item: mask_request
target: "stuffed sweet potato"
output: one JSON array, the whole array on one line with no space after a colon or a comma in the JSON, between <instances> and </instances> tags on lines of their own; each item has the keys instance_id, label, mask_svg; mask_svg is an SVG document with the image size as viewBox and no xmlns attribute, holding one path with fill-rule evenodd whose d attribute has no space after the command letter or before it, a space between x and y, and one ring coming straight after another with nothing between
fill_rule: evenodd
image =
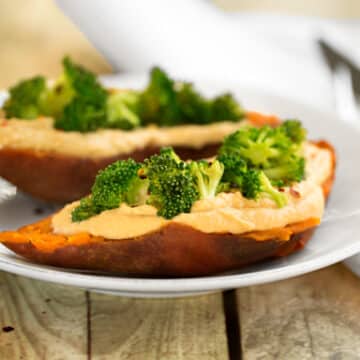
<instances>
[{"instance_id":1,"label":"stuffed sweet potato","mask_svg":"<svg viewBox=\"0 0 360 360\"><path fill-rule=\"evenodd\" d=\"M104 271L143 276L194 276L207 275L237 269L242 266L276 256L285 256L303 247L321 220L326 199L330 192L335 172L335 152L327 142L305 142L302 130L293 122L287 122L277 128L243 129L228 137L220 149L216 158L208 162L202 161L182 162L170 148L165 150L141 164L128 160L111 165L97 176L91 195L66 207L54 216L15 231L0 233L0 241L10 249L34 262L62 267Z\"/></svg>"},{"instance_id":2,"label":"stuffed sweet potato","mask_svg":"<svg viewBox=\"0 0 360 360\"><path fill-rule=\"evenodd\" d=\"M230 94L219 95L213 99L205 99L188 83L173 82L162 70L156 68L152 71L149 85L142 91L128 90L106 90L98 83L95 75L65 58L63 73L52 86L48 86L44 78L37 77L24 81L10 89L10 96L3 106L3 112L7 119L0 120L0 175L23 191L43 200L62 203L75 200L89 193L97 172L116 160L131 158L140 161L157 152L163 146L173 146L182 158L198 159L214 155L223 138L244 124L249 122L255 125L279 123L277 118L244 111Z\"/></svg>"},{"instance_id":3,"label":"stuffed sweet potato","mask_svg":"<svg viewBox=\"0 0 360 360\"><path fill-rule=\"evenodd\" d=\"M214 155L221 143L222 138L243 124L250 123L256 126L267 123L274 125L279 121L273 116L267 116L249 112L248 121L237 124L227 122L205 126L179 126L169 129L148 129L134 130L130 133L119 130L104 130L89 134L82 134L66 133L52 129L52 121L48 119L36 120L37 124L14 120L0 120L0 176L17 186L21 190L37 198L52 202L64 203L78 199L89 193L97 172L114 161L131 158L140 161L158 152L161 146L172 145L181 158L188 159L200 159L209 157Z\"/></svg>"}]
</instances>

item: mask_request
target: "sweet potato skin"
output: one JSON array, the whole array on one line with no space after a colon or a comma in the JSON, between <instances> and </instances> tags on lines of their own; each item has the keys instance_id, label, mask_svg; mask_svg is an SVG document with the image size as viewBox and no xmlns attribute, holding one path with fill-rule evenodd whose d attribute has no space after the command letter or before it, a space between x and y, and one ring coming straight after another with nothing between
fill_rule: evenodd
<instances>
[{"instance_id":1,"label":"sweet potato skin","mask_svg":"<svg viewBox=\"0 0 360 360\"><path fill-rule=\"evenodd\" d=\"M40 151L6 148L0 149L0 176L17 186L21 190L37 198L47 201L57 203L64 203L73 201L81 198L89 193L97 173L108 165L115 161L131 158L137 161L141 161L150 156L159 152L160 149L155 147L148 147L128 154L119 154L118 156L99 158L87 158L68 156ZM209 157L215 154L220 144L212 144L199 149L195 149L188 147L174 147L175 151L184 159L199 159Z\"/></svg>"},{"instance_id":2,"label":"sweet potato skin","mask_svg":"<svg viewBox=\"0 0 360 360\"><path fill-rule=\"evenodd\" d=\"M187 226L176 224L172 224L160 230L135 239L121 240L108 240L91 242L84 244L63 246L51 251L41 251L30 242L3 242L6 247L34 262L67 268L96 270L135 276L178 277L201 276L214 274L237 269L243 266L268 258L290 253L304 245L310 238L315 228L310 228L299 233L292 234L289 240L274 238L261 241L253 239L251 236L227 234L206 234Z\"/></svg>"},{"instance_id":3,"label":"sweet potato skin","mask_svg":"<svg viewBox=\"0 0 360 360\"><path fill-rule=\"evenodd\" d=\"M148 147L129 153L123 153L115 156L98 158L69 156L30 149L0 148L0 176L16 186L22 191L27 193L36 198L50 202L63 204L69 202L79 199L90 193L91 187L98 171L115 161L131 158L137 161L142 161L146 158L160 151L160 147ZM185 146L173 147L182 159L201 159L213 156L218 150L220 143L211 143L199 149ZM281 122L276 116L271 116L253 112L248 112L248 120L255 126L262 126L267 124L271 126L275 126Z\"/></svg>"},{"instance_id":4,"label":"sweet potato skin","mask_svg":"<svg viewBox=\"0 0 360 360\"><path fill-rule=\"evenodd\" d=\"M318 223L318 219L309 219L303 223L291 224L284 228L253 232L238 235L226 233L220 234L209 234L181 224L171 223L156 231L135 238L120 240L114 240L83 234L68 236L53 234L51 224L51 217L34 224L26 226L15 232L6 232L0 233L0 242L16 253L36 263L44 264L68 268L93 270L137 276L181 277L209 275L238 269L243 266L277 256L284 256L302 248L310 238ZM323 184L323 190L326 198L329 194L334 180L335 166L335 154L332 146L322 141L317 143L319 147L329 149L333 155L333 172Z\"/></svg>"}]
</instances>

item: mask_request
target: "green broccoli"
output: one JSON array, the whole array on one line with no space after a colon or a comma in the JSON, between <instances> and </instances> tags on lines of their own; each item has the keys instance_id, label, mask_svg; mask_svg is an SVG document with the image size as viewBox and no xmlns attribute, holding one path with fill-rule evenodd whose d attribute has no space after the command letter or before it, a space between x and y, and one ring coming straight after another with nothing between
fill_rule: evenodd
<instances>
[{"instance_id":1,"label":"green broccoli","mask_svg":"<svg viewBox=\"0 0 360 360\"><path fill-rule=\"evenodd\" d=\"M110 165L99 173L92 188L92 199L96 207L101 210L114 208L123 202L127 203L130 205L138 205L145 202L145 199L142 195L146 192L148 184L147 179L139 179L138 172L141 166L142 165L131 159L124 161L118 161Z\"/></svg>"},{"instance_id":2,"label":"green broccoli","mask_svg":"<svg viewBox=\"0 0 360 360\"><path fill-rule=\"evenodd\" d=\"M166 148L161 151L159 155L155 155L144 161L144 165L140 172L141 176L149 179L149 190L150 194L147 203L154 206L158 209L158 215L168 219L172 218L181 213L189 213L193 204L199 197L196 185L188 164L178 158L178 157L171 148Z\"/></svg>"},{"instance_id":3,"label":"green broccoli","mask_svg":"<svg viewBox=\"0 0 360 360\"><path fill-rule=\"evenodd\" d=\"M261 171L253 169L249 169L248 171L244 173L242 181L241 190L242 194L247 198L253 199L257 199L261 196L265 195L274 201L280 207L284 207L287 203L287 198L285 194L273 187L268 177Z\"/></svg>"},{"instance_id":4,"label":"green broccoli","mask_svg":"<svg viewBox=\"0 0 360 360\"><path fill-rule=\"evenodd\" d=\"M180 111L176 99L176 93L174 87L174 81L170 79L164 71L157 67L152 69L150 76L150 81L146 89L140 94L139 109L140 116L144 124L149 124L154 123L160 126L168 126L177 125L180 121Z\"/></svg>"},{"instance_id":5,"label":"green broccoli","mask_svg":"<svg viewBox=\"0 0 360 360\"><path fill-rule=\"evenodd\" d=\"M96 75L80 65L74 63L68 56L63 59L64 74L74 90L75 96L80 96L95 105L101 106L105 103L108 93L106 89L104 89L97 79Z\"/></svg>"},{"instance_id":6,"label":"green broccoli","mask_svg":"<svg viewBox=\"0 0 360 360\"><path fill-rule=\"evenodd\" d=\"M212 118L211 106L211 102L206 99L196 91L191 83L177 82L179 83L175 83L176 95L176 99L177 105L179 109L179 116L178 123L195 124L207 124L211 122Z\"/></svg>"},{"instance_id":7,"label":"green broccoli","mask_svg":"<svg viewBox=\"0 0 360 360\"><path fill-rule=\"evenodd\" d=\"M202 199L212 198L216 195L219 188L219 185L224 172L224 165L217 160L210 162L203 160L199 161L191 161L190 166L191 171L195 178L195 181L197 185L197 189L199 194L199 198Z\"/></svg>"},{"instance_id":8,"label":"green broccoli","mask_svg":"<svg viewBox=\"0 0 360 360\"><path fill-rule=\"evenodd\" d=\"M6 118L11 118L32 119L36 118L40 115L42 115L41 104L42 98L46 90L46 83L44 77L38 76L21 82L10 88L9 93L9 97L6 101L3 108L5 112Z\"/></svg>"},{"instance_id":9,"label":"green broccoli","mask_svg":"<svg viewBox=\"0 0 360 360\"><path fill-rule=\"evenodd\" d=\"M107 101L107 119L106 123L107 127L128 130L141 126L141 121L138 112L138 108L139 94L134 91L122 91L120 92L115 92L109 95Z\"/></svg>"},{"instance_id":10,"label":"green broccoli","mask_svg":"<svg viewBox=\"0 0 360 360\"><path fill-rule=\"evenodd\" d=\"M289 120L275 128L265 126L260 128L250 127L245 127L228 136L224 141L219 151L219 156L229 157L230 156L237 157L246 163L247 167L263 170L268 177L276 182L280 180L287 184L293 181L299 181L303 179L305 174L304 159L301 153L302 147L302 143L305 138L305 131L299 122L293 120Z\"/></svg>"},{"instance_id":11,"label":"green broccoli","mask_svg":"<svg viewBox=\"0 0 360 360\"><path fill-rule=\"evenodd\" d=\"M275 164L274 166L267 168L263 170L266 176L271 179L273 183L279 182L284 185L286 185L292 182L297 182L301 181L304 177L305 171L305 158L293 155L283 160L282 163Z\"/></svg>"},{"instance_id":12,"label":"green broccoli","mask_svg":"<svg viewBox=\"0 0 360 360\"><path fill-rule=\"evenodd\" d=\"M98 174L93 185L90 197L81 200L79 207L75 208L72 214L72 221L81 221L95 214L99 214L103 211L116 208L122 203L126 203L132 206L140 205L145 203L149 184L147 179L143 179L138 176L138 172L142 165L133 160L129 159L130 160L118 161L108 166Z\"/></svg>"},{"instance_id":13,"label":"green broccoli","mask_svg":"<svg viewBox=\"0 0 360 360\"><path fill-rule=\"evenodd\" d=\"M280 150L276 145L278 140L272 128L265 126L261 128L249 127L242 128L230 135L225 139L219 153L232 153L237 155L244 159L247 162L254 166L261 166L266 167L269 163L271 159L275 158L281 154ZM285 141L290 144L289 140L285 136Z\"/></svg>"},{"instance_id":14,"label":"green broccoli","mask_svg":"<svg viewBox=\"0 0 360 360\"><path fill-rule=\"evenodd\" d=\"M94 131L104 126L106 120L105 117L106 113L104 108L99 108L90 103L86 102L83 98L79 97L73 99L70 104L65 107L61 116L57 118L55 123L55 127L64 131L72 131L85 132Z\"/></svg>"},{"instance_id":15,"label":"green broccoli","mask_svg":"<svg viewBox=\"0 0 360 360\"><path fill-rule=\"evenodd\" d=\"M71 215L72 217L72 221L75 222L79 222L87 219L97 214L98 214L98 212L93 204L91 196L89 196L80 200L80 204L73 210Z\"/></svg>"},{"instance_id":16,"label":"green broccoli","mask_svg":"<svg viewBox=\"0 0 360 360\"><path fill-rule=\"evenodd\" d=\"M83 132L94 131L101 127L104 127L106 123L106 103L108 95L107 91L99 84L95 75L81 66L75 64L66 56L63 61L64 73L61 79L64 79L64 83L54 87L54 92L59 87L64 90L64 96L49 96L48 99L54 99L54 104L51 103L47 106L52 109L57 109L58 114L51 114L56 115L55 128L67 131L78 131ZM64 105L63 111L60 110L61 105ZM65 100L69 101L66 104ZM58 103L55 101L59 99Z\"/></svg>"},{"instance_id":17,"label":"green broccoli","mask_svg":"<svg viewBox=\"0 0 360 360\"><path fill-rule=\"evenodd\" d=\"M160 126L172 126L182 124L207 124L226 120L237 121L243 118L245 114L241 107L230 94L221 95L213 99L207 99L194 89L193 84L186 82L176 82L169 77L164 71L156 67L151 72L149 86L140 94L139 107L139 114L144 124L156 124Z\"/></svg>"},{"instance_id":18,"label":"green broccoli","mask_svg":"<svg viewBox=\"0 0 360 360\"><path fill-rule=\"evenodd\" d=\"M24 119L32 119L42 115L54 117L54 127L61 130L87 132L96 130L100 128L115 128L130 130L143 125L154 124L160 126L174 126L184 124L208 124L225 120L237 121L243 118L245 114L241 107L230 94L224 94L208 100L198 92L190 82L176 82L157 66L151 70L149 83L143 91L125 91L110 93L100 84L95 74L74 62L67 56L63 60L63 72L53 84L48 86L43 77L36 77L22 82L10 89L10 97L6 102L4 108L7 117L18 117Z\"/></svg>"},{"instance_id":19,"label":"green broccoli","mask_svg":"<svg viewBox=\"0 0 360 360\"><path fill-rule=\"evenodd\" d=\"M248 171L248 167L245 161L240 157L235 154L229 153L231 154L226 154L222 153L217 157L218 161L224 165L224 171L222 179L221 178L222 183L227 183L232 184L239 188L243 187L242 186L243 178L243 174Z\"/></svg>"},{"instance_id":20,"label":"green broccoli","mask_svg":"<svg viewBox=\"0 0 360 360\"><path fill-rule=\"evenodd\" d=\"M211 122L224 121L224 120L233 121L237 121L245 116L245 111L234 98L231 94L227 93L222 95L221 95L214 98L211 104Z\"/></svg>"},{"instance_id":21,"label":"green broccoli","mask_svg":"<svg viewBox=\"0 0 360 360\"><path fill-rule=\"evenodd\" d=\"M71 101L75 95L75 91L70 80L64 72L58 79L51 87L47 88L41 100L41 108L44 115L51 116L55 118L60 117L64 109Z\"/></svg>"},{"instance_id":22,"label":"green broccoli","mask_svg":"<svg viewBox=\"0 0 360 360\"><path fill-rule=\"evenodd\" d=\"M203 160L186 162L181 160L172 148L163 148L158 155L154 155L140 164L131 159L124 161L118 161L110 165L98 174L89 196L81 200L79 206L73 210L72 221L81 221L107 210L116 208L123 203L133 206L148 204L157 208L157 215L170 219L182 213L189 213L196 200L213 198L220 192L227 192L237 189L247 198L256 200L264 196L270 198L280 207L285 206L287 202L287 196L274 185L282 186L295 181L301 181L304 175L305 159L298 154L305 136L302 127L293 122L287 122L284 127L280 126L276 129L265 127L261 129L251 128L246 128L233 134L226 138L216 159L210 162ZM243 150L251 148L254 143L264 143L271 149L265 151L272 154L260 165Z\"/></svg>"},{"instance_id":23,"label":"green broccoli","mask_svg":"<svg viewBox=\"0 0 360 360\"><path fill-rule=\"evenodd\" d=\"M286 134L289 139L296 144L301 144L306 138L306 131L302 126L301 122L297 120L293 119L289 119L289 120L284 121L281 126L282 131Z\"/></svg>"},{"instance_id":24,"label":"green broccoli","mask_svg":"<svg viewBox=\"0 0 360 360\"><path fill-rule=\"evenodd\" d=\"M239 156L232 154L228 155L222 153L218 158L219 161L224 164L225 171L222 180L222 184L225 184L225 188L239 188L241 192L246 198L257 199L262 195L266 195L274 200L277 204L280 207L284 206L287 202L286 196L271 185L270 181L263 171L248 167L247 163Z\"/></svg>"}]
</instances>

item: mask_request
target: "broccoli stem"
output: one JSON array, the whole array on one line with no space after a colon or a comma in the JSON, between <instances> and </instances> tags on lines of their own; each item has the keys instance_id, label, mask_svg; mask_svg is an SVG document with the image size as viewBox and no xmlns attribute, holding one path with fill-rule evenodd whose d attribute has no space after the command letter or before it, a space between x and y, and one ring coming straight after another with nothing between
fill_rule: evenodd
<instances>
[{"instance_id":1,"label":"broccoli stem","mask_svg":"<svg viewBox=\"0 0 360 360\"><path fill-rule=\"evenodd\" d=\"M263 192L269 196L272 200L274 200L278 207L284 207L287 203L288 201L286 195L282 193L272 186L272 185L269 179L264 173L265 172L261 172L259 176L260 180L261 188L262 192Z\"/></svg>"}]
</instances>

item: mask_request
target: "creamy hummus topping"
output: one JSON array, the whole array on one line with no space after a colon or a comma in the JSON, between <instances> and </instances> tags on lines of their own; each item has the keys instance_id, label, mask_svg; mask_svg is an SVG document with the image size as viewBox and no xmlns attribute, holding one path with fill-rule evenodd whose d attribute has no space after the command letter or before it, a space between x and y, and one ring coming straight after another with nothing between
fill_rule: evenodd
<instances>
[{"instance_id":1,"label":"creamy hummus topping","mask_svg":"<svg viewBox=\"0 0 360 360\"><path fill-rule=\"evenodd\" d=\"M184 146L198 149L208 144L221 142L224 137L235 131L240 127L248 123L247 121L214 123L209 125L184 125L173 127L162 127L150 126L129 131L104 129L89 133L69 132L54 129L52 118L41 118L36 120L0 120L0 148L12 148L24 150L46 151L70 156L100 158L130 153L151 146L157 147L170 146Z\"/></svg>"},{"instance_id":2,"label":"creamy hummus topping","mask_svg":"<svg viewBox=\"0 0 360 360\"><path fill-rule=\"evenodd\" d=\"M71 222L71 212L80 202L76 202L67 206L53 217L52 223L54 232L69 235L84 232L111 239L125 239L143 235L159 229L170 222L188 225L206 233L227 233L240 234L245 232L271 229L306 220L310 218L321 218L323 214L325 201L321 185L330 175L332 170L332 161L330 152L325 149L320 149L311 144L305 144L306 169L307 175L305 180L295 185L292 190L285 188L285 193L288 198L288 204L282 208L278 208L274 202L266 197L257 201L244 198L240 192L222 193L212 199L195 201L190 214L181 214L170 220L165 219L156 215L157 210L153 206L145 205L132 208L123 203L118 209L105 211L100 214L82 222L75 223Z\"/></svg>"}]
</instances>

